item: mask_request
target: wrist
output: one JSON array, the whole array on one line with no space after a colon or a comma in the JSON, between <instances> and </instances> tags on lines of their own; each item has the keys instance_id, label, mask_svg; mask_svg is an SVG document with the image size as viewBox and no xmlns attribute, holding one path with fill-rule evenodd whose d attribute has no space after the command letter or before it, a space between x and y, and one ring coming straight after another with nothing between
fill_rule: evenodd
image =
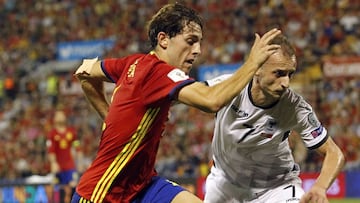
<instances>
[{"instance_id":1,"label":"wrist","mask_svg":"<svg viewBox=\"0 0 360 203\"><path fill-rule=\"evenodd\" d=\"M317 190L321 190L325 192L326 194L326 192L328 188L328 187L322 184L318 183L314 183L313 188L316 188Z\"/></svg>"},{"instance_id":2,"label":"wrist","mask_svg":"<svg viewBox=\"0 0 360 203\"><path fill-rule=\"evenodd\" d=\"M245 68L249 70L248 71L256 72L260 67L261 65L257 62L253 60L246 60L243 67L247 67Z\"/></svg>"}]
</instances>

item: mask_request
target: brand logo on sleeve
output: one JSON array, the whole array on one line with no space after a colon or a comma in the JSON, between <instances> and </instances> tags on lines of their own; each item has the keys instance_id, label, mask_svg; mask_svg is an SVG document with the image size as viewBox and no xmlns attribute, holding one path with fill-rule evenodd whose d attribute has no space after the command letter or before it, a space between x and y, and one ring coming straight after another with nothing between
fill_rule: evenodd
<instances>
[{"instance_id":1,"label":"brand logo on sleeve","mask_svg":"<svg viewBox=\"0 0 360 203\"><path fill-rule=\"evenodd\" d=\"M314 138L315 138L322 134L323 128L321 125L320 127L312 131L311 134L313 137Z\"/></svg>"},{"instance_id":2,"label":"brand logo on sleeve","mask_svg":"<svg viewBox=\"0 0 360 203\"><path fill-rule=\"evenodd\" d=\"M179 69L173 69L173 70L169 72L167 76L169 76L167 77L173 81L173 82L177 82L185 80L189 78L189 76L184 73L184 72Z\"/></svg>"}]
</instances>

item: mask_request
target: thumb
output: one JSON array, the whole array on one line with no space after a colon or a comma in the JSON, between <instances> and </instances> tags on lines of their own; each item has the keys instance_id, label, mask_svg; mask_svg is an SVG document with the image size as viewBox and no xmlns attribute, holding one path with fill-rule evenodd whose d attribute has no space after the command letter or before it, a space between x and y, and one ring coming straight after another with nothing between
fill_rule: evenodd
<instances>
[{"instance_id":1,"label":"thumb","mask_svg":"<svg viewBox=\"0 0 360 203\"><path fill-rule=\"evenodd\" d=\"M300 200L300 202L298 203L305 203L310 202L311 198L312 197L308 194L304 194Z\"/></svg>"},{"instance_id":2,"label":"thumb","mask_svg":"<svg viewBox=\"0 0 360 203\"><path fill-rule=\"evenodd\" d=\"M260 37L261 36L257 33L255 33L255 43L259 41Z\"/></svg>"}]
</instances>

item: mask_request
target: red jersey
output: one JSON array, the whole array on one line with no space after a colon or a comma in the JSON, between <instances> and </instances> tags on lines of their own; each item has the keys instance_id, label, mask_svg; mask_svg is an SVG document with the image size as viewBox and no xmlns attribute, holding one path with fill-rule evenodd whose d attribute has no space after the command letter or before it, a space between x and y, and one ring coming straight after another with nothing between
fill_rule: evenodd
<instances>
[{"instance_id":1,"label":"red jersey","mask_svg":"<svg viewBox=\"0 0 360 203\"><path fill-rule=\"evenodd\" d=\"M55 128L50 131L48 135L48 139L47 141L48 147L48 151L49 153L53 153L56 155L56 159L61 171L69 170L73 170L75 169L75 165L73 157L71 153L71 149L73 145L73 144L77 140L74 128L69 127L68 126L64 132L60 132L55 129Z\"/></svg>"},{"instance_id":2,"label":"red jersey","mask_svg":"<svg viewBox=\"0 0 360 203\"><path fill-rule=\"evenodd\" d=\"M101 65L106 76L116 84L112 96L108 114L104 122L102 135L96 157L92 164L82 176L77 187L77 193L81 196L90 201L95 203L100 202L128 202L149 183L152 177L157 174L154 168L156 155L158 150L160 139L167 120L169 108L173 100L176 99L179 90L186 85L190 84L195 81L188 77L184 72L171 66L160 60L154 54L136 54L124 58L114 59L109 59L102 61Z\"/></svg>"}]
</instances>

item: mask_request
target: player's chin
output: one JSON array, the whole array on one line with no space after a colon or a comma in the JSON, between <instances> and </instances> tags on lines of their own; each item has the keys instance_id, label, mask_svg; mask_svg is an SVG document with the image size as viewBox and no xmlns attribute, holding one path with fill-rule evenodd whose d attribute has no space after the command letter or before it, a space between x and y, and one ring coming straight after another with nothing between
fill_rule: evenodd
<instances>
[{"instance_id":1,"label":"player's chin","mask_svg":"<svg viewBox=\"0 0 360 203\"><path fill-rule=\"evenodd\" d=\"M192 67L192 64L186 63L184 63L181 69L183 71L187 74L189 74Z\"/></svg>"},{"instance_id":2,"label":"player's chin","mask_svg":"<svg viewBox=\"0 0 360 203\"><path fill-rule=\"evenodd\" d=\"M279 99L284 93L284 91L276 91L272 93L273 98L275 99Z\"/></svg>"}]
</instances>

